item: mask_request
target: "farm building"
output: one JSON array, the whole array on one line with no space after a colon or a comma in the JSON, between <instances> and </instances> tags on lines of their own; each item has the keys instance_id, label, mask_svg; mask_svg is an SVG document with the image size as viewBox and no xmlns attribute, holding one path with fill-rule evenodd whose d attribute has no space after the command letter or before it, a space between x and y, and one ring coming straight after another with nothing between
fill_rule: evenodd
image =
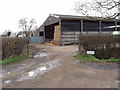
<instances>
[{"instance_id":1,"label":"farm building","mask_svg":"<svg viewBox=\"0 0 120 90\"><path fill-rule=\"evenodd\" d=\"M83 16L78 16L66 15L50 14L48 18L46 20L35 32L35 36L42 36L44 37L44 41L47 42L54 42L54 44L61 45L73 43L77 43L78 41L78 37L79 35L88 34L112 34L113 31L120 31L120 20L116 19L109 19L111 20L100 18L95 18L97 17L91 18Z\"/></svg>"}]
</instances>

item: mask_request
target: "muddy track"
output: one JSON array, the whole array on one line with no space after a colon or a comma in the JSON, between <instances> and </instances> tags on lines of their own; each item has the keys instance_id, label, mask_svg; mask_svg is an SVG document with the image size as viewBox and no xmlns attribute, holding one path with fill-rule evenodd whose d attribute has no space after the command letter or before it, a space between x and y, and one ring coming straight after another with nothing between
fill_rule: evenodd
<instances>
[{"instance_id":1,"label":"muddy track","mask_svg":"<svg viewBox=\"0 0 120 90\"><path fill-rule=\"evenodd\" d=\"M117 82L118 76L118 68L117 64L112 65L100 64L95 64L87 62L85 63L78 60L73 57L77 52L77 46L57 46L39 45L35 45L37 49L36 48L37 52L36 51L37 56L34 57L26 60L19 63L14 63L14 64L3 67L3 87L10 88L17 88L21 87L26 88L117 88L118 86L118 80Z\"/></svg>"}]
</instances>

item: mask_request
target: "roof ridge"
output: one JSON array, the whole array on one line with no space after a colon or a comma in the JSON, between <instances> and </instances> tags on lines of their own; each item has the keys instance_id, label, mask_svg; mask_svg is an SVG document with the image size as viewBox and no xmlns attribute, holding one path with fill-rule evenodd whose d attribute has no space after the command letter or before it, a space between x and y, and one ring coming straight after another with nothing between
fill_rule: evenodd
<instances>
[{"instance_id":1,"label":"roof ridge","mask_svg":"<svg viewBox=\"0 0 120 90\"><path fill-rule=\"evenodd\" d=\"M86 19L99 20L119 20L117 19L108 19L104 17L100 17L92 16L83 16L75 15L71 15L59 14L50 14L50 16L53 16L59 18L75 18L73 19L82 18Z\"/></svg>"}]
</instances>

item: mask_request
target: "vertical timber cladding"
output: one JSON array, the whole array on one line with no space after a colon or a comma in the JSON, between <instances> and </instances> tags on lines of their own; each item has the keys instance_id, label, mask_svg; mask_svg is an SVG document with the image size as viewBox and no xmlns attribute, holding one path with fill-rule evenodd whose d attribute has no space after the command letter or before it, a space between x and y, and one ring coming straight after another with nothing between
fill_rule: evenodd
<instances>
[{"instance_id":1,"label":"vertical timber cladding","mask_svg":"<svg viewBox=\"0 0 120 90\"><path fill-rule=\"evenodd\" d=\"M83 30L85 34L96 34L100 32L100 21L94 21L84 20L83 23Z\"/></svg>"},{"instance_id":2,"label":"vertical timber cladding","mask_svg":"<svg viewBox=\"0 0 120 90\"><path fill-rule=\"evenodd\" d=\"M117 22L118 27L117 25L117 31L120 31L120 22Z\"/></svg>"},{"instance_id":3,"label":"vertical timber cladding","mask_svg":"<svg viewBox=\"0 0 120 90\"><path fill-rule=\"evenodd\" d=\"M78 42L78 37L80 34L81 25L81 21L79 20L62 20L61 23L61 39L62 45L67 44L79 43Z\"/></svg>"}]
</instances>

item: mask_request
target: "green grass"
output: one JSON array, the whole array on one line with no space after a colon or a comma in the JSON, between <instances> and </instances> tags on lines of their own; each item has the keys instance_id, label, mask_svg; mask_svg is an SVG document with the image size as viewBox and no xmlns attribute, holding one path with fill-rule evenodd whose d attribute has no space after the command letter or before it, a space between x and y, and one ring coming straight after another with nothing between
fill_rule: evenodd
<instances>
[{"instance_id":1,"label":"green grass","mask_svg":"<svg viewBox=\"0 0 120 90\"><path fill-rule=\"evenodd\" d=\"M6 59L2 61L0 61L0 65L5 65L10 64L14 62L18 62L24 60L28 58L28 56L24 55L20 55L22 56L13 56Z\"/></svg>"},{"instance_id":2,"label":"green grass","mask_svg":"<svg viewBox=\"0 0 120 90\"><path fill-rule=\"evenodd\" d=\"M108 59L101 59L103 60L98 59L95 57L91 55L82 55L78 54L74 56L75 58L86 61L98 61L102 62L113 61L120 61L120 58L114 59L116 58Z\"/></svg>"}]
</instances>

